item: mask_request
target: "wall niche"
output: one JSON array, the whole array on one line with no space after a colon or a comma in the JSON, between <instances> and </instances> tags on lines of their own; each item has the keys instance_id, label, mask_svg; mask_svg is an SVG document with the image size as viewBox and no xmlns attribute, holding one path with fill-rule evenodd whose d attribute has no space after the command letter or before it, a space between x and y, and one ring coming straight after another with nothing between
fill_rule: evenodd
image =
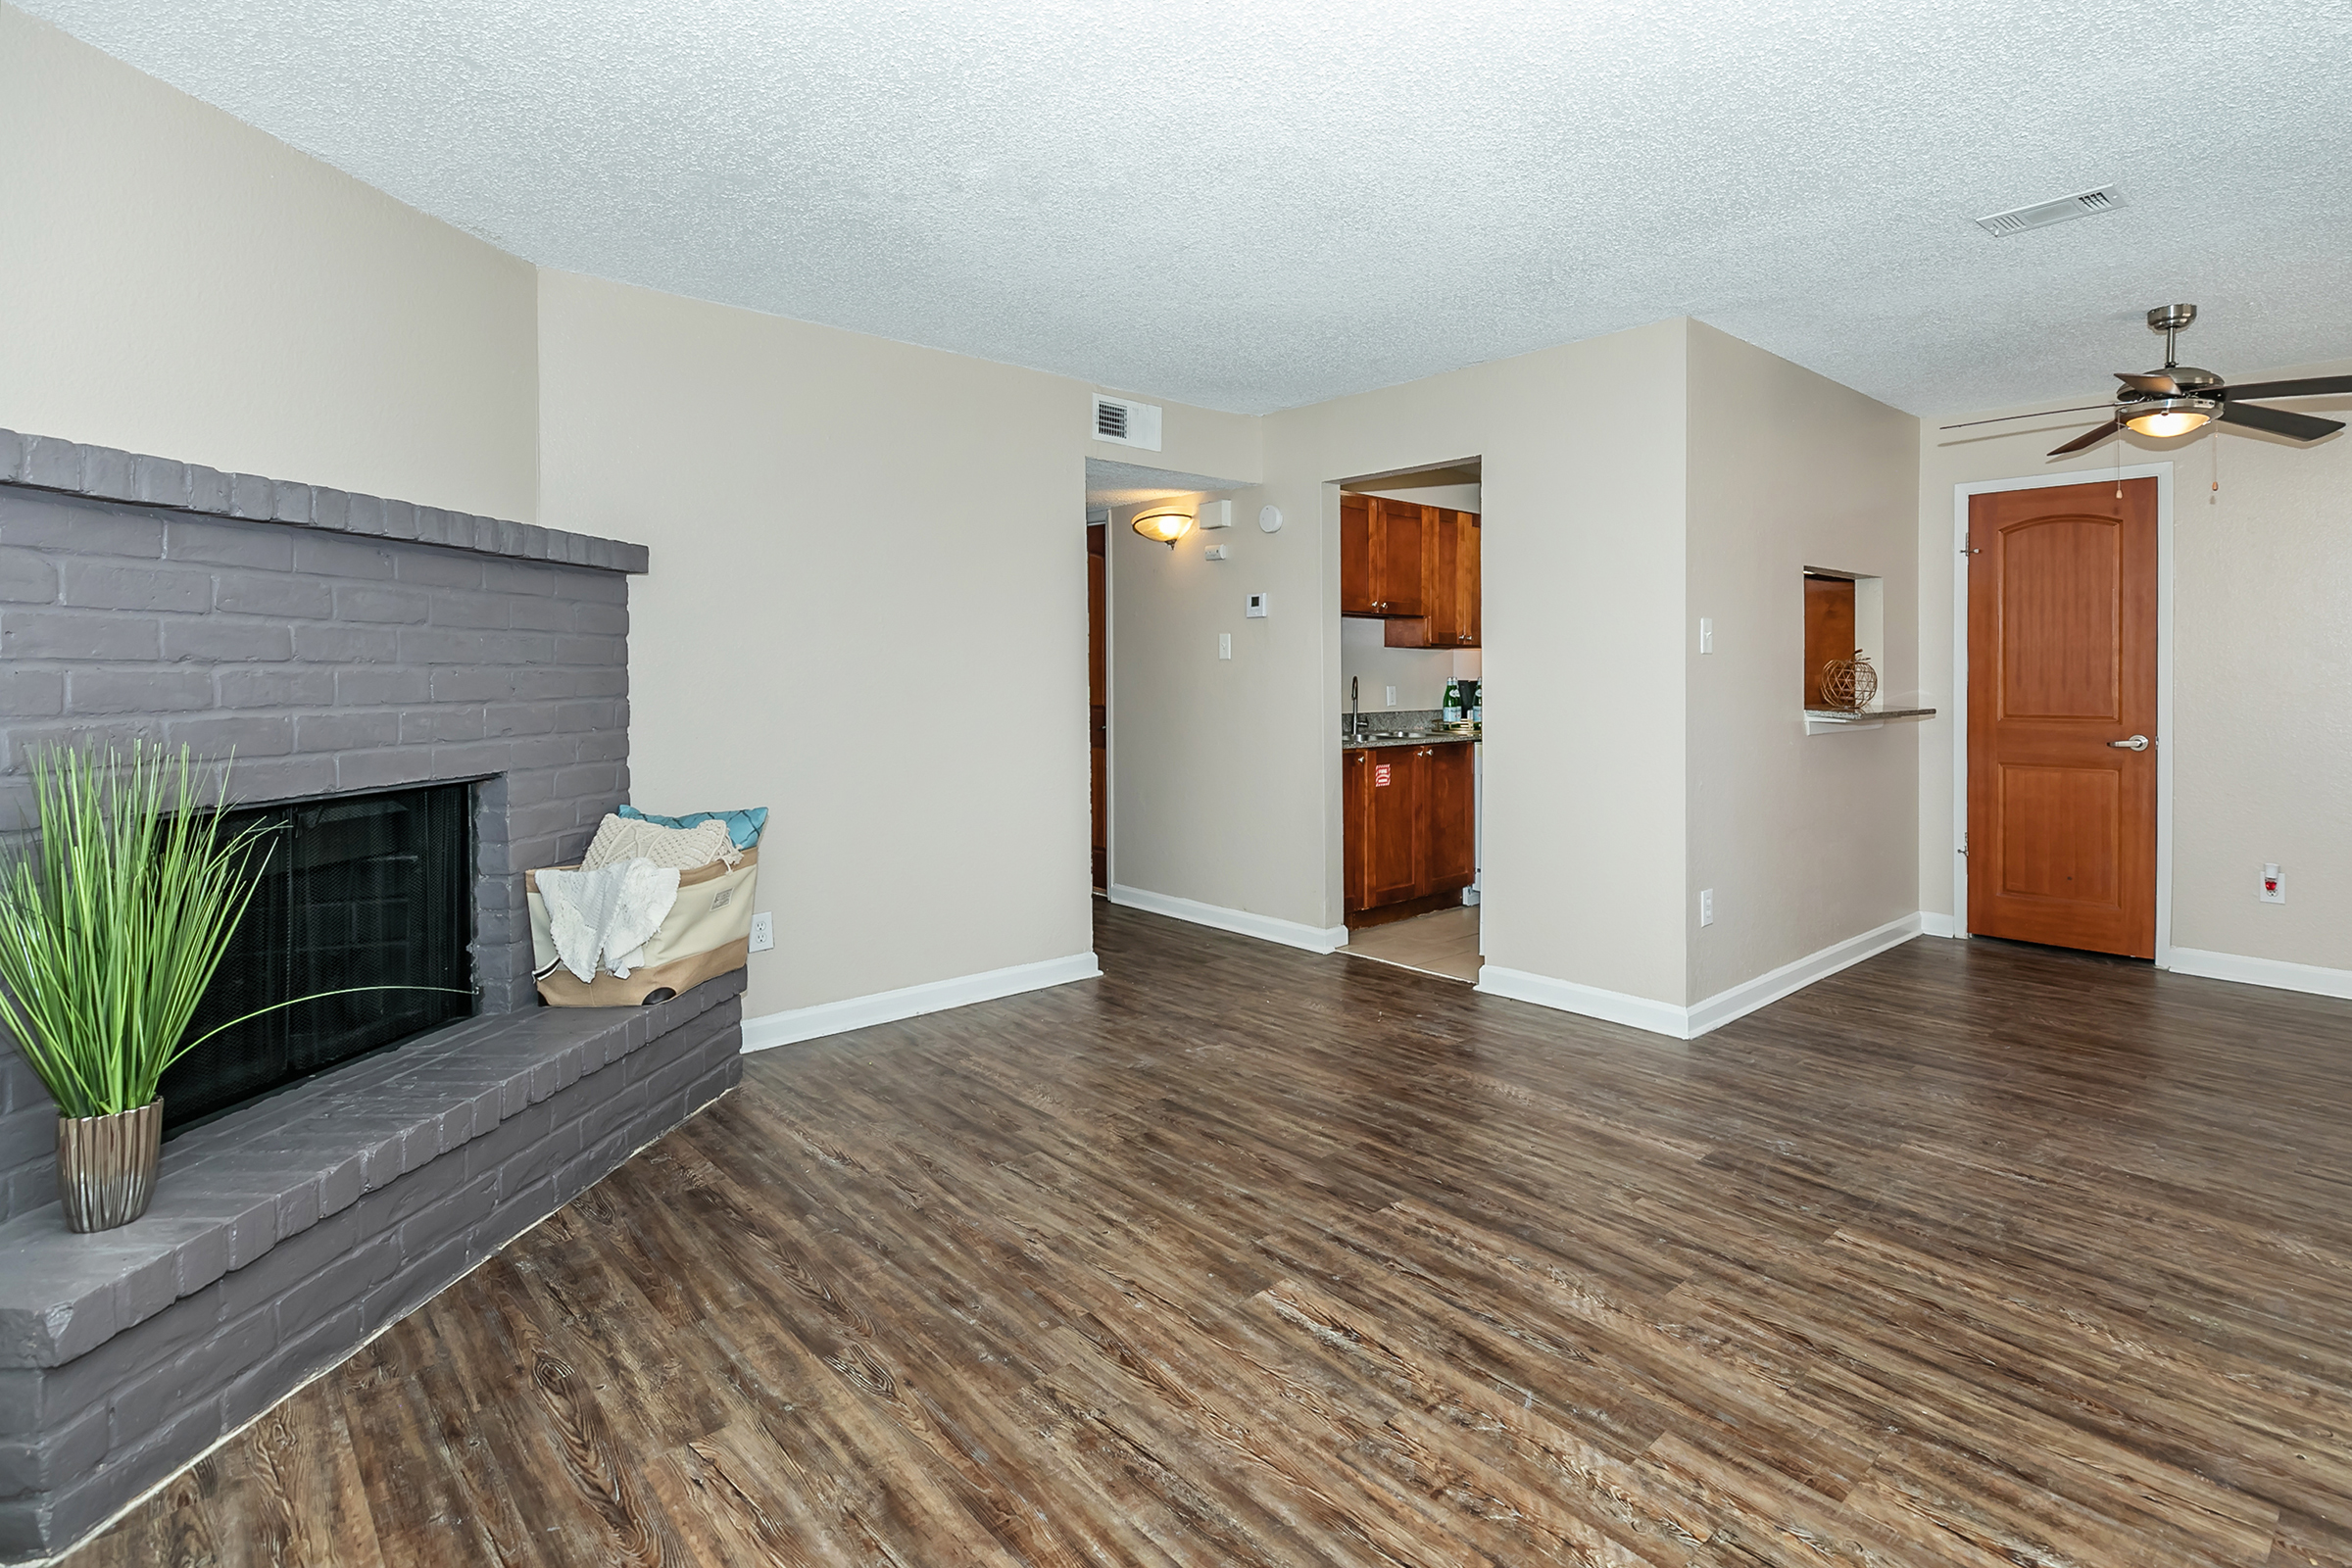
<instances>
[{"instance_id":1,"label":"wall niche","mask_svg":"<svg viewBox=\"0 0 2352 1568\"><path fill-rule=\"evenodd\" d=\"M1868 660L1884 678L1884 599L1882 577L1809 565L1803 571L1804 663L1802 673L1802 706L1806 710L1821 711L1830 709L1821 689L1824 666L1832 662L1857 658Z\"/></svg>"}]
</instances>

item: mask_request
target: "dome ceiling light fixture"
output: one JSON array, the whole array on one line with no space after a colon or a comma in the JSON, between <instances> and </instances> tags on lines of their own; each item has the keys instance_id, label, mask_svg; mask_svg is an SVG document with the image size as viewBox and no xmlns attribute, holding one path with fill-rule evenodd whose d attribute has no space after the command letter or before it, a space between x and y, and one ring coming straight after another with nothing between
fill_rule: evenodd
<instances>
[{"instance_id":1,"label":"dome ceiling light fixture","mask_svg":"<svg viewBox=\"0 0 2352 1568\"><path fill-rule=\"evenodd\" d=\"M1192 513L1180 508L1148 508L1133 518L1131 526L1141 537L1165 544L1172 550L1180 539L1192 530L1196 519Z\"/></svg>"},{"instance_id":2,"label":"dome ceiling light fixture","mask_svg":"<svg viewBox=\"0 0 2352 1568\"><path fill-rule=\"evenodd\" d=\"M2124 429L2158 438L2186 435L2212 422L2233 424L2308 443L2341 430L2344 422L2264 407L2250 400L2352 393L2352 374L2232 385L2211 370L2177 364L2177 336L2198 317L2194 304L2154 307L2146 313L2147 326L2166 338L2166 362L2160 370L2115 373L2122 386L2112 404L2005 416L1943 426L1945 430L2105 408L2109 421L2053 449L2047 456L2055 457L2081 451Z\"/></svg>"}]
</instances>

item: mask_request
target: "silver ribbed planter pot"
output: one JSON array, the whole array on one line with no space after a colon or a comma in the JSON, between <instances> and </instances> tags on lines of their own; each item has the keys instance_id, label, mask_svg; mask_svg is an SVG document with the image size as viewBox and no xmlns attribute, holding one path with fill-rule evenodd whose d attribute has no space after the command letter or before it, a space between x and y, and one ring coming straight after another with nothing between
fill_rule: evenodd
<instances>
[{"instance_id":1,"label":"silver ribbed planter pot","mask_svg":"<svg viewBox=\"0 0 2352 1568\"><path fill-rule=\"evenodd\" d=\"M160 1162L162 1101L161 1097L137 1110L83 1118L59 1117L57 1162L60 1196L69 1229L80 1234L122 1226L139 1218L150 1204Z\"/></svg>"}]
</instances>

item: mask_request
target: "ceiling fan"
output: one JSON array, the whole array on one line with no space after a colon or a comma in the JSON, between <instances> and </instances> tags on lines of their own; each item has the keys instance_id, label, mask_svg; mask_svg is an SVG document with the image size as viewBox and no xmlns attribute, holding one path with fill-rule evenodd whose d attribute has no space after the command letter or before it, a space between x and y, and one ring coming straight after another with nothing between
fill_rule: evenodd
<instances>
[{"instance_id":1,"label":"ceiling fan","mask_svg":"<svg viewBox=\"0 0 2352 1568\"><path fill-rule=\"evenodd\" d=\"M2186 434L2215 420L2310 443L2344 427L2342 422L2260 406L2250 400L2352 393L2352 375L2229 385L2211 370L2177 365L2176 335L2195 320L2195 305L2176 304L2147 311L2148 329L2166 336L2166 363L2161 369L2141 373L2114 372L2121 383L2107 422L2054 449L2047 456L2054 457L2085 449L2127 427L2145 436L2166 437ZM2010 416L2003 418L2038 417L2047 416Z\"/></svg>"}]
</instances>

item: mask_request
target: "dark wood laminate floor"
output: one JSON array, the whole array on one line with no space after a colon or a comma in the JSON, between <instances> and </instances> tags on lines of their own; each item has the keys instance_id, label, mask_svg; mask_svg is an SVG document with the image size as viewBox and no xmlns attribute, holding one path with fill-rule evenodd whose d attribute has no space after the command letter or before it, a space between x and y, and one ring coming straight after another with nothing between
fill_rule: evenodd
<instances>
[{"instance_id":1,"label":"dark wood laminate floor","mask_svg":"<svg viewBox=\"0 0 2352 1568\"><path fill-rule=\"evenodd\" d=\"M756 1056L741 1090L535 1230L70 1559L76 1568L131 1563L1659 1564L2352 1564L2352 1004L1992 943L1914 942L1689 1046L1544 1011L1391 967L1328 959L1099 906L1103 979Z\"/></svg>"}]
</instances>

